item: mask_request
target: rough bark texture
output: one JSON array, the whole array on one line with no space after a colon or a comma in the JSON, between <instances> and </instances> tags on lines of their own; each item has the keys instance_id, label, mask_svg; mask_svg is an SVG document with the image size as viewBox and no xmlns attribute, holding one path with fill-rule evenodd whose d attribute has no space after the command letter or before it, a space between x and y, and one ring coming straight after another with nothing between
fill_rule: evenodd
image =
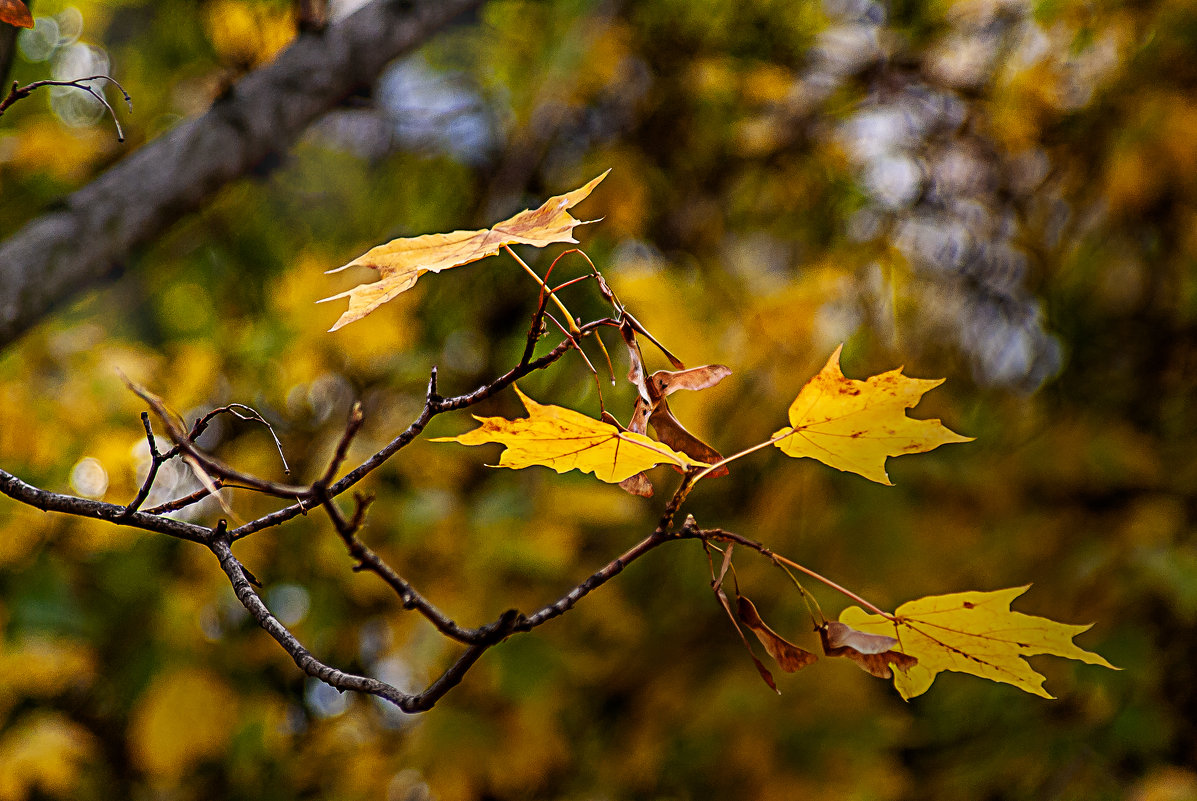
<instances>
[{"instance_id":1,"label":"rough bark texture","mask_svg":"<svg viewBox=\"0 0 1197 801\"><path fill-rule=\"evenodd\" d=\"M65 199L63 207L31 221L0 246L0 347L13 341L61 302L115 273L138 247L152 241L177 219L204 206L220 188L249 172L267 156L287 149L310 123L358 89L373 82L388 62L424 43L448 23L484 0L377 0L322 33L303 34L274 61L243 78L206 113L147 144Z\"/></svg>"}]
</instances>

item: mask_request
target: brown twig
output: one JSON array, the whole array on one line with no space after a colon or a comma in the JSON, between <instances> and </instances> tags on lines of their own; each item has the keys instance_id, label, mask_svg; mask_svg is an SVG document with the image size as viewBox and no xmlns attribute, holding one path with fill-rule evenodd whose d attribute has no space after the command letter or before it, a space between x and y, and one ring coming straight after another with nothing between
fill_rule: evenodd
<instances>
[{"instance_id":1,"label":"brown twig","mask_svg":"<svg viewBox=\"0 0 1197 801\"><path fill-rule=\"evenodd\" d=\"M151 458L151 462L147 476L134 499L125 508L125 516L130 515L138 509L148 496L161 465L164 460L157 448L156 440L149 417L148 412L141 412L141 419L146 435Z\"/></svg>"},{"instance_id":2,"label":"brown twig","mask_svg":"<svg viewBox=\"0 0 1197 801\"><path fill-rule=\"evenodd\" d=\"M181 509L203 500L211 495L211 491L206 487L201 487L190 494L145 510L145 514L156 515L167 514ZM214 479L212 483L218 490L227 486L222 479Z\"/></svg>"},{"instance_id":3,"label":"brown twig","mask_svg":"<svg viewBox=\"0 0 1197 801\"><path fill-rule=\"evenodd\" d=\"M357 537L357 533L363 523L366 509L372 499L361 495L355 496L355 513L348 521L324 488L318 488L318 497L328 514L336 531L357 563L354 568L355 572L368 571L377 575L398 595L405 609L418 611L444 635L467 644L494 644L497 630L494 626L472 629L462 628L428 601L408 582Z\"/></svg>"},{"instance_id":4,"label":"brown twig","mask_svg":"<svg viewBox=\"0 0 1197 801\"><path fill-rule=\"evenodd\" d=\"M742 545L761 554L776 564L796 570L818 581L871 611L892 621L895 617L848 589L815 571L774 552L760 543L738 534L721 529L700 529L690 516L679 533L680 537L720 541Z\"/></svg>"},{"instance_id":5,"label":"brown twig","mask_svg":"<svg viewBox=\"0 0 1197 801\"><path fill-rule=\"evenodd\" d=\"M154 532L194 542L206 544L210 534L210 529L192 524L138 511L126 515L126 506L50 492L28 484L0 468L0 492L17 501L44 511L50 511L101 520Z\"/></svg>"},{"instance_id":6,"label":"brown twig","mask_svg":"<svg viewBox=\"0 0 1197 801\"><path fill-rule=\"evenodd\" d=\"M320 486L326 488L334 479L336 474L347 457L349 447L364 422L364 415L360 401L355 401L351 409L345 429L340 439L324 475L319 482Z\"/></svg>"},{"instance_id":7,"label":"brown twig","mask_svg":"<svg viewBox=\"0 0 1197 801\"><path fill-rule=\"evenodd\" d=\"M118 141L124 142L125 136L114 109L101 92L89 85L89 81L105 80L115 86L121 93L130 111L132 111L132 101L130 96L114 78L105 74L101 74L67 81L59 80L41 80L20 87L18 82L14 81L7 96L0 100L0 116L15 103L31 95L33 91L43 87L69 87L79 89L86 92L98 100L107 110L113 121L116 128Z\"/></svg>"}]
</instances>

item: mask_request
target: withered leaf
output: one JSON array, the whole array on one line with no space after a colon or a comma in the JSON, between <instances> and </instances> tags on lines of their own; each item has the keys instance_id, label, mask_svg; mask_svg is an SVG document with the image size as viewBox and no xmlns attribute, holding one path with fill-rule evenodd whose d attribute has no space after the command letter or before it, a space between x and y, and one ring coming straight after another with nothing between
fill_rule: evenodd
<instances>
[{"instance_id":1,"label":"withered leaf","mask_svg":"<svg viewBox=\"0 0 1197 801\"><path fill-rule=\"evenodd\" d=\"M636 338L636 329L626 318L619 327L629 354L630 365L628 379L638 390L637 401L627 428L633 432L645 434L650 424L659 440L674 450L685 454L700 462L712 464L722 459L721 454L686 430L672 413L666 400L667 396L681 389L698 390L712 387L732 373L725 365L709 365L676 371L659 371L646 377L642 353ZM652 494L652 487L646 476L640 473L619 485L633 494L648 496ZM725 466L709 474L714 477L726 475L728 471Z\"/></svg>"},{"instance_id":2,"label":"withered leaf","mask_svg":"<svg viewBox=\"0 0 1197 801\"><path fill-rule=\"evenodd\" d=\"M728 598L722 586L731 563L733 544L728 544L724 552L720 571L716 578L713 565L711 565L712 573L712 580L711 585L717 599L723 608L736 631L763 681L776 693L781 694L771 673L754 653L737 620L736 616L733 612Z\"/></svg>"},{"instance_id":3,"label":"withered leaf","mask_svg":"<svg viewBox=\"0 0 1197 801\"><path fill-rule=\"evenodd\" d=\"M882 635L870 634L854 629L844 623L836 621L829 621L822 627L825 644L833 648L850 647L863 654L883 654L891 649L899 643L896 638Z\"/></svg>"},{"instance_id":4,"label":"withered leaf","mask_svg":"<svg viewBox=\"0 0 1197 801\"><path fill-rule=\"evenodd\" d=\"M585 185L568 193L550 198L535 210L526 210L488 229L425 235L398 239L376 247L341 267L326 272L333 273L355 266L367 267L379 272L379 280L363 284L317 302L349 298L349 307L329 330L334 331L366 316L380 306L413 286L419 277L429 272L439 272L473 262L497 254L504 245L523 244L541 247L556 243L577 243L572 230L583 223L569 215L568 210L586 198L607 174L609 170Z\"/></svg>"},{"instance_id":5,"label":"withered leaf","mask_svg":"<svg viewBox=\"0 0 1197 801\"><path fill-rule=\"evenodd\" d=\"M892 649L899 642L895 638L864 633L837 621L830 621L819 627L824 653L830 657L845 657L852 660L865 671L879 678L889 679L893 676L892 666L904 671L917 664L916 658Z\"/></svg>"},{"instance_id":6,"label":"withered leaf","mask_svg":"<svg viewBox=\"0 0 1197 801\"><path fill-rule=\"evenodd\" d=\"M761 618L754 604L745 596L737 596L737 608L740 620L753 632L769 654L785 672L795 672L813 663L817 658L814 654L791 643L774 632Z\"/></svg>"},{"instance_id":7,"label":"withered leaf","mask_svg":"<svg viewBox=\"0 0 1197 801\"><path fill-rule=\"evenodd\" d=\"M20 0L0 0L0 21L22 28L34 28L34 20L25 3Z\"/></svg>"}]
</instances>

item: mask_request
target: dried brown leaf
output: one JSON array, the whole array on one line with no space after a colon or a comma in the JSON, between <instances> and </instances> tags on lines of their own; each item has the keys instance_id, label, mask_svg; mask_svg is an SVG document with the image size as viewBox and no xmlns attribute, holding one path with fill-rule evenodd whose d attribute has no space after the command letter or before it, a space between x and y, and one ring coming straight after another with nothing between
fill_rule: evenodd
<instances>
[{"instance_id":1,"label":"dried brown leaf","mask_svg":"<svg viewBox=\"0 0 1197 801\"><path fill-rule=\"evenodd\" d=\"M34 20L27 6L20 0L0 0L0 21L22 28L34 28Z\"/></svg>"},{"instance_id":2,"label":"dried brown leaf","mask_svg":"<svg viewBox=\"0 0 1197 801\"><path fill-rule=\"evenodd\" d=\"M638 399L627 429L637 433L646 433L650 423L659 440L676 450L708 465L722 460L721 454L686 430L673 415L666 400L667 396L680 389L699 390L713 386L732 373L730 369L722 365L710 365L676 371L659 371L647 377L636 333L643 328L630 322L630 316L621 323L620 330L629 354L628 380L638 389ZM641 476L624 489L641 495L634 488L652 487L646 476ZM711 473L712 478L726 475L728 471L725 467Z\"/></svg>"},{"instance_id":3,"label":"dried brown leaf","mask_svg":"<svg viewBox=\"0 0 1197 801\"><path fill-rule=\"evenodd\" d=\"M824 652L828 657L845 657L855 662L863 670L879 678L888 679L893 677L891 665L904 672L917 664L918 660L914 657L891 648L899 643L895 638L864 633L837 621L828 621L819 630Z\"/></svg>"},{"instance_id":4,"label":"dried brown leaf","mask_svg":"<svg viewBox=\"0 0 1197 801\"><path fill-rule=\"evenodd\" d=\"M733 548L733 544L728 544L724 552L721 567L717 578L712 567L712 587L717 599L725 611L740 637L741 641L751 658L763 681L775 692L781 694L771 673L753 651L751 646L739 624L736 615L732 610L729 599L722 587L723 582L730 567Z\"/></svg>"},{"instance_id":5,"label":"dried brown leaf","mask_svg":"<svg viewBox=\"0 0 1197 801\"><path fill-rule=\"evenodd\" d=\"M667 396L681 389L696 391L714 386L732 373L731 369L723 365L707 365L675 372L667 371L659 371L653 374L649 380L657 395Z\"/></svg>"},{"instance_id":6,"label":"dried brown leaf","mask_svg":"<svg viewBox=\"0 0 1197 801\"><path fill-rule=\"evenodd\" d=\"M817 661L816 655L789 642L772 630L761 618L754 604L745 596L738 596L737 603L739 618L753 632L769 654L785 672L795 672Z\"/></svg>"}]
</instances>

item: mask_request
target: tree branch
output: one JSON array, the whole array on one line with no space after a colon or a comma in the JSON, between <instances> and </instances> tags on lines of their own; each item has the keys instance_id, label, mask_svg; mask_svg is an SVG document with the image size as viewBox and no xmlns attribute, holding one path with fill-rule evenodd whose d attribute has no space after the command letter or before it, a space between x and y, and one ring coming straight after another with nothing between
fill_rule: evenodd
<instances>
[{"instance_id":1,"label":"tree branch","mask_svg":"<svg viewBox=\"0 0 1197 801\"><path fill-rule=\"evenodd\" d=\"M492 396L524 376L549 366L564 356L574 345L572 341L566 339L544 356L528 362L523 361L503 375L469 393L449 398L441 397L437 392L435 367L432 372L424 406L417 418L400 434L374 455L327 488L328 494L334 498L345 492L415 439L423 430L431 419L440 413L462 409ZM229 533L234 541L266 528L282 523L308 511L311 505L301 501L240 526ZM612 321L598 320L581 326L582 337L587 335ZM536 334L534 329L528 333L530 338Z\"/></svg>"},{"instance_id":2,"label":"tree branch","mask_svg":"<svg viewBox=\"0 0 1197 801\"><path fill-rule=\"evenodd\" d=\"M0 468L0 492L19 502L47 511L51 511L108 521L115 524L129 526L207 545L212 530L198 525L137 511L127 512L128 507L50 492L30 485Z\"/></svg>"},{"instance_id":3,"label":"tree branch","mask_svg":"<svg viewBox=\"0 0 1197 801\"><path fill-rule=\"evenodd\" d=\"M245 175L270 155L287 149L310 123L361 87L371 85L389 61L420 46L459 15L480 5L484 0L412 0L404 3L376 0L320 34L302 35L270 64L247 75L201 117L182 124L137 151L64 200L64 208L31 221L0 247L0 347L16 339L58 304L110 276L141 247L161 235L173 222L205 205L225 185Z\"/></svg>"},{"instance_id":4,"label":"tree branch","mask_svg":"<svg viewBox=\"0 0 1197 801\"><path fill-rule=\"evenodd\" d=\"M403 433L340 480L333 482L364 419L359 404L354 406L331 459L320 478L309 487L287 487L242 474L195 448L194 441L213 417L224 412L265 423L259 414L240 414L237 403L222 407L198 419L187 432L156 395L130 383L130 388L146 401L164 424L175 445L165 453L158 450L148 412L141 416L152 465L134 500L127 507L49 492L31 486L0 469L0 491L16 500L42 509L98 519L176 536L205 545L216 556L240 603L305 673L341 690L351 690L381 697L408 713L426 711L459 682L486 650L514 634L527 632L571 610L581 599L622 572L626 566L666 542L714 536L723 532L702 532L690 524L680 532L671 530L674 518L694 484L696 469L687 473L662 512L652 533L563 595L528 617L512 608L492 622L475 628L463 628L442 612L358 538L370 499L357 494L353 516L347 518L334 499L417 437L432 417L443 412L469 407L501 391L526 374L550 366L579 345L579 339L614 321L605 318L579 326L579 337L570 336L538 359L532 359L545 304L543 296L532 319L522 359L511 370L469 393L447 398L438 394L436 369L432 370L422 411ZM256 581L231 553L235 539L279 524L320 504L357 564L353 570L373 572L395 591L405 609L417 611L443 635L468 646L445 671L422 692L411 694L380 680L346 672L320 661L274 616L254 588ZM147 511L137 510L151 492L159 465L180 455L216 472L218 481L234 478L245 483L242 488L275 493L283 487L301 502L259 518L230 532L223 518L214 530L164 517L160 514L192 503L212 492L211 487Z\"/></svg>"}]
</instances>

